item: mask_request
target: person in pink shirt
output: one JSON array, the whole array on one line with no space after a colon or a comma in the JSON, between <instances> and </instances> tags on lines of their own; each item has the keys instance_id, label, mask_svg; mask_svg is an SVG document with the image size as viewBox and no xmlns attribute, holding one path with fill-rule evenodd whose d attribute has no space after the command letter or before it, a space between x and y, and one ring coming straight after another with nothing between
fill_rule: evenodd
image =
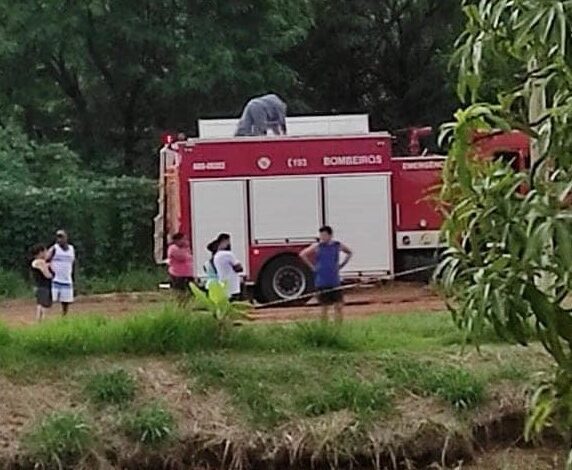
<instances>
[{"instance_id":1,"label":"person in pink shirt","mask_svg":"<svg viewBox=\"0 0 572 470\"><path fill-rule=\"evenodd\" d=\"M171 288L177 292L181 299L185 298L189 291L189 283L193 281L192 255L190 250L189 243L184 234L178 233L172 236L172 242L169 247L167 255L168 261L168 271L171 278Z\"/></svg>"}]
</instances>

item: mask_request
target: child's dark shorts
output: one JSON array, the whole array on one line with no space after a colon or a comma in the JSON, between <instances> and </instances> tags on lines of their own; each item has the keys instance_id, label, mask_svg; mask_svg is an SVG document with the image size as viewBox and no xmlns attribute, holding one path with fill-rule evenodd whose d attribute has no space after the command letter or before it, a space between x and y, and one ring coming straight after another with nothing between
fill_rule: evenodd
<instances>
[{"instance_id":1,"label":"child's dark shorts","mask_svg":"<svg viewBox=\"0 0 572 470\"><path fill-rule=\"evenodd\" d=\"M37 304L45 308L50 308L53 302L52 297L52 293L51 288L47 287L35 287L35 295Z\"/></svg>"}]
</instances>

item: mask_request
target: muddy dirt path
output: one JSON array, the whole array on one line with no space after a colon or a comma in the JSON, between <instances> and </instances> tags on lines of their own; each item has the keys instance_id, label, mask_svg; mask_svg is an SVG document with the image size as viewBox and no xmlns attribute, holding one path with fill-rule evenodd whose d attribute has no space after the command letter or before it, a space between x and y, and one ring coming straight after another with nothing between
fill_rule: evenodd
<instances>
[{"instance_id":1,"label":"muddy dirt path","mask_svg":"<svg viewBox=\"0 0 572 470\"><path fill-rule=\"evenodd\" d=\"M345 312L347 318L356 318L382 314L401 314L415 312L430 312L443 311L445 307L441 299L425 285L405 283L391 283L383 286L362 288L346 293L347 306ZM71 309L71 315L102 315L110 317L119 317L142 312L157 308L170 299L169 292L153 292L155 293L114 294L80 297ZM287 322L316 317L319 313L319 308L314 302L304 307L280 307L261 309L253 309L252 316L257 322ZM34 299L27 299L0 302L0 321L9 326L24 326L34 324ZM55 304L47 316L54 318L60 316L60 308Z\"/></svg>"}]
</instances>

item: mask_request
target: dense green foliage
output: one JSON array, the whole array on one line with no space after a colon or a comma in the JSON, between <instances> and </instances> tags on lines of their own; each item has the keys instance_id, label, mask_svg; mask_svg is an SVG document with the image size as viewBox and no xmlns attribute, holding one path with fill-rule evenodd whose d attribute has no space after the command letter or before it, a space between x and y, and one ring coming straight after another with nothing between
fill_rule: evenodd
<instances>
[{"instance_id":1,"label":"dense green foliage","mask_svg":"<svg viewBox=\"0 0 572 470\"><path fill-rule=\"evenodd\" d=\"M154 159L159 133L167 129L192 132L197 117L236 117L249 97L272 90L284 95L292 113L325 112L371 112L374 124L392 128L415 124L437 124L447 119L455 103L452 81L447 74L446 62L462 17L458 0L351 0L238 0L233 2L120 0L104 3L93 0L77 3L24 1L0 5L0 108L2 115L14 117L34 139L51 142L65 142L78 152L86 167L99 171L152 175L156 169Z\"/></svg>"},{"instance_id":2,"label":"dense green foliage","mask_svg":"<svg viewBox=\"0 0 572 470\"><path fill-rule=\"evenodd\" d=\"M448 54L453 50L454 38L463 23L459 0L394 0L386 1L364 0L315 0L315 27L310 30L307 39L293 49L288 63L301 75L300 100L309 112L369 112L375 127L393 129L415 125L439 125L448 119L456 104L453 81L447 71Z\"/></svg>"},{"instance_id":3,"label":"dense green foliage","mask_svg":"<svg viewBox=\"0 0 572 470\"><path fill-rule=\"evenodd\" d=\"M0 181L12 184L20 184L28 186L56 187L65 185L75 180L79 174L79 157L65 146L61 144L39 144L33 141L15 124L11 122L0 126Z\"/></svg>"},{"instance_id":4,"label":"dense green foliage","mask_svg":"<svg viewBox=\"0 0 572 470\"><path fill-rule=\"evenodd\" d=\"M9 223L4 225L0 235L0 266L21 271L26 268L29 248L39 242L50 243L57 228L65 228L70 234L78 254L80 265L85 272L101 275L127 268L132 265L152 264L152 219L155 213L156 190L154 184L148 180L122 177L96 181L79 180L65 187L55 188L41 188L0 182L0 217Z\"/></svg>"},{"instance_id":5,"label":"dense green foliage","mask_svg":"<svg viewBox=\"0 0 572 470\"><path fill-rule=\"evenodd\" d=\"M99 177L81 168L80 158L63 144L41 143L32 140L16 125L11 122L0 127L0 216L4 222L0 237L0 297L20 296L26 290L23 273L27 272L30 248L37 243L52 244L55 231L59 228L67 229L76 248L83 280L78 286L80 290L94 292L133 289L136 282L152 289L156 283L157 277L137 269L137 276L124 272L134 267L144 267L150 273L152 269L152 219L156 212L156 187L153 181L141 178L115 177ZM108 279L105 284L101 279L113 275L114 279Z\"/></svg>"},{"instance_id":6,"label":"dense green foliage","mask_svg":"<svg viewBox=\"0 0 572 470\"><path fill-rule=\"evenodd\" d=\"M466 2L467 26L459 41L457 57L460 65L459 91L462 97L469 95L474 103L482 96L481 86L496 69L489 66L501 56L516 64L511 77L497 75L495 85L499 94L499 104L476 103L456 114L456 122L447 127L451 148L442 194L447 218L443 231L449 246L440 270L443 287L452 300L451 306L456 322L470 337L478 337L483 328L491 324L502 337L525 344L533 327L556 366L556 372L536 392L532 415L527 427L528 436L539 432L547 425L559 426L569 437L572 426L572 311L567 304L572 291L572 135L569 128L572 115L572 9L571 2L523 0L513 2L483 0L478 3ZM471 158L471 141L475 131L490 131L495 128L509 129L511 125L528 131L532 138L532 171L528 174L518 174L501 162L479 162Z\"/></svg>"}]
</instances>

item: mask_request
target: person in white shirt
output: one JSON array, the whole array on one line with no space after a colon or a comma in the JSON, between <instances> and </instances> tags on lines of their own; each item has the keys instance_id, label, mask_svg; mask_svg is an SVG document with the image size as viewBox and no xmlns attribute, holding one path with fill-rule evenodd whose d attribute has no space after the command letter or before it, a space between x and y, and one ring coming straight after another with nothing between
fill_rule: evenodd
<instances>
[{"instance_id":1,"label":"person in white shirt","mask_svg":"<svg viewBox=\"0 0 572 470\"><path fill-rule=\"evenodd\" d=\"M217 239L217 251L214 257L213 262L217 274L218 280L226 285L228 296L231 300L241 300L241 282L240 275L243 271L243 267L231 250L231 238L229 234L222 233Z\"/></svg>"},{"instance_id":2,"label":"person in white shirt","mask_svg":"<svg viewBox=\"0 0 572 470\"><path fill-rule=\"evenodd\" d=\"M68 241L68 234L63 230L56 231L56 242L50 249L48 258L54 275L52 281L52 301L61 303L63 316L67 315L69 310L69 306L74 300L74 269L76 260L74 247Z\"/></svg>"}]
</instances>

